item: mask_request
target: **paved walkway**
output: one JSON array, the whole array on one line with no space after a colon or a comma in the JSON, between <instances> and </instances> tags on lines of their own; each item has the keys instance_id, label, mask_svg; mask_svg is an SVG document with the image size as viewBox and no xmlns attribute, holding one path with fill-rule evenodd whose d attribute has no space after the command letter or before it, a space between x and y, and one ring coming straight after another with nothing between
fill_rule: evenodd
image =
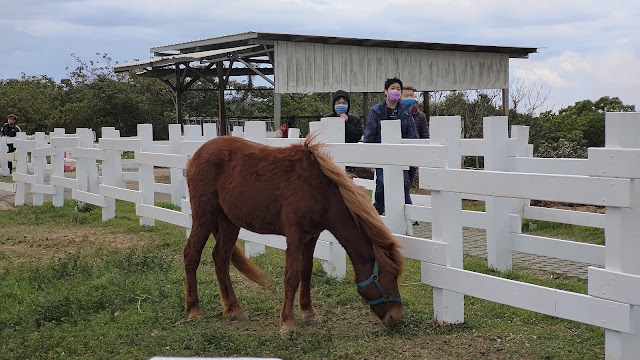
<instances>
[{"instance_id":1,"label":"paved walkway","mask_svg":"<svg viewBox=\"0 0 640 360\"><path fill-rule=\"evenodd\" d=\"M583 279L587 279L587 270L592 264L578 262L518 252L513 252L512 259L514 264L526 268L537 269L579 278ZM486 231L483 229L467 228L463 228L463 251L470 255L487 258L486 237ZM424 238L431 238L431 224L427 222L421 222L413 227L414 236Z\"/></svg>"}]
</instances>

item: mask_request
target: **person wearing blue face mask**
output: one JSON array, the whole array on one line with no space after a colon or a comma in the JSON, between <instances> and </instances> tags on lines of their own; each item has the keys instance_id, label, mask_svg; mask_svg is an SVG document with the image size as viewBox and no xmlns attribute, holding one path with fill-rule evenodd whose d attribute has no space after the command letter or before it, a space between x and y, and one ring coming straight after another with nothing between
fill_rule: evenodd
<instances>
[{"instance_id":1,"label":"person wearing blue face mask","mask_svg":"<svg viewBox=\"0 0 640 360\"><path fill-rule=\"evenodd\" d=\"M403 86L401 101L410 108L410 112L414 120L417 131L420 139L427 139L430 137L429 132L429 123L425 113L419 110L416 104L415 88L409 85Z\"/></svg>"},{"instance_id":2,"label":"person wearing blue face mask","mask_svg":"<svg viewBox=\"0 0 640 360\"><path fill-rule=\"evenodd\" d=\"M348 93L343 90L337 90L332 97L332 113L326 115L323 117L339 117L345 120L345 142L350 143L357 143L361 139L363 132L363 126L361 118L356 115L349 114L350 106L350 98Z\"/></svg>"},{"instance_id":3,"label":"person wearing blue face mask","mask_svg":"<svg viewBox=\"0 0 640 360\"><path fill-rule=\"evenodd\" d=\"M373 106L370 111L367 117L364 131L363 142L368 143L381 143L381 121L390 120L400 120L402 138L417 139L418 135L415 124L410 112L410 107L400 101L403 87L402 81L397 78L386 79L384 86L384 92L387 98L380 103ZM374 196L374 206L381 216L385 210L384 195L383 170L377 167L376 172L376 184ZM412 202L409 191L411 187L411 179L409 175L409 171L404 171L404 186L405 204L412 204Z\"/></svg>"}]
</instances>

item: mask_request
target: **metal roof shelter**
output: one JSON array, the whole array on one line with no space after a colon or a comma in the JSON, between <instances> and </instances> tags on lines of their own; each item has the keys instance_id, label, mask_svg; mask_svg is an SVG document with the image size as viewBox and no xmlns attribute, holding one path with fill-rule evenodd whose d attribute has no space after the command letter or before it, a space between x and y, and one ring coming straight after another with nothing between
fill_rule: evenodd
<instances>
[{"instance_id":1,"label":"metal roof shelter","mask_svg":"<svg viewBox=\"0 0 640 360\"><path fill-rule=\"evenodd\" d=\"M259 75L274 87L274 116L278 125L280 117L280 93L301 93L332 92L341 89L351 92L381 92L386 78L397 77L421 91L488 89L503 89L503 108L508 112L509 58L528 58L529 54L537 52L537 48L437 43L275 33L250 31L241 33L156 47L149 49L155 56L151 59L116 65L115 72L138 70L145 75L159 78L172 88L177 98L176 114L179 121L182 117L181 95L200 79L225 89L230 77L253 75ZM220 128L222 133L226 133L226 121L224 111L224 92L219 90ZM218 78L218 85L211 79Z\"/></svg>"}]
</instances>

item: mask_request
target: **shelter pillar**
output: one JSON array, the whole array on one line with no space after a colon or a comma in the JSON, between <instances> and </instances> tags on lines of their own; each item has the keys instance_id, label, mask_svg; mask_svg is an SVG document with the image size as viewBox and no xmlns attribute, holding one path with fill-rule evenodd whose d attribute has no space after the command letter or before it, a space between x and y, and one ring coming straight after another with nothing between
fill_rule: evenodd
<instances>
[{"instance_id":1,"label":"shelter pillar","mask_svg":"<svg viewBox=\"0 0 640 360\"><path fill-rule=\"evenodd\" d=\"M227 118L226 120L224 91L226 87L226 83L224 75L224 62L220 61L216 63L216 67L218 75L218 89L219 121L220 127L219 129L220 135L225 135L228 133Z\"/></svg>"},{"instance_id":2,"label":"shelter pillar","mask_svg":"<svg viewBox=\"0 0 640 360\"><path fill-rule=\"evenodd\" d=\"M274 127L276 127L272 130L276 131L280 129L281 123L281 93L277 93L274 89Z\"/></svg>"},{"instance_id":3,"label":"shelter pillar","mask_svg":"<svg viewBox=\"0 0 640 360\"><path fill-rule=\"evenodd\" d=\"M507 88L503 88L502 91L502 102L503 112L504 116L509 116L509 89Z\"/></svg>"}]
</instances>

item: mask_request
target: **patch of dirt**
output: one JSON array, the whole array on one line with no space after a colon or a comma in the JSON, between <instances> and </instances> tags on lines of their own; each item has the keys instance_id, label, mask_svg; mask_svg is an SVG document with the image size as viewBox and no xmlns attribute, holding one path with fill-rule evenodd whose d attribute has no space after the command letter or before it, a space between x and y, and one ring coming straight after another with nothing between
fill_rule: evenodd
<instances>
[{"instance_id":1,"label":"patch of dirt","mask_svg":"<svg viewBox=\"0 0 640 360\"><path fill-rule=\"evenodd\" d=\"M6 230L0 237L0 271L9 264L28 263L44 263L58 260L71 254L80 253L84 251L94 251L98 249L121 249L144 244L150 240L148 235L114 233L108 230L92 228L44 229L40 227L17 226Z\"/></svg>"}]
</instances>

